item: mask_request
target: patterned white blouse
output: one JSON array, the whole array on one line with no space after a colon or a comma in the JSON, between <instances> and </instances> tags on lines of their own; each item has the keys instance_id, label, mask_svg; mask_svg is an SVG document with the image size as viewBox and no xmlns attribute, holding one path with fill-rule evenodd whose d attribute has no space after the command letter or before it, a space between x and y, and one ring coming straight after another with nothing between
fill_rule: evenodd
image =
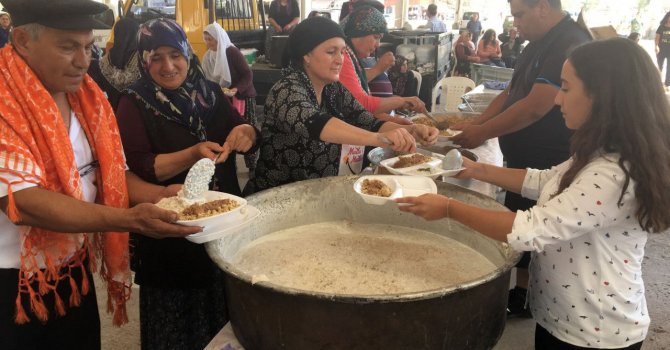
<instances>
[{"instance_id":1,"label":"patterned white blouse","mask_svg":"<svg viewBox=\"0 0 670 350\"><path fill-rule=\"evenodd\" d=\"M560 194L555 196L561 177L570 166L572 159L547 170L528 169L521 193L526 198L537 199L537 205L526 211L518 211L511 233L507 237L509 244L517 250L533 251L530 268L529 305L535 320L558 339L576 346L598 348L615 348L626 347L643 340L647 333L650 321L648 314L641 268L648 233L641 228L635 216L636 204L633 180L628 184L624 196L619 200L625 179L624 171L618 166L618 154L604 154L594 159L578 174L572 184Z\"/></svg>"}]
</instances>

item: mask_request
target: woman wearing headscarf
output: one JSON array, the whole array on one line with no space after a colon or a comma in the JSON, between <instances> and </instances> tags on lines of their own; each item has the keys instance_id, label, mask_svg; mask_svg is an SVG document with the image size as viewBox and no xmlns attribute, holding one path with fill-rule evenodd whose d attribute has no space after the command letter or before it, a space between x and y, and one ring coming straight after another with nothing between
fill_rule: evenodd
<instances>
[{"instance_id":1,"label":"woman wearing headscarf","mask_svg":"<svg viewBox=\"0 0 670 350\"><path fill-rule=\"evenodd\" d=\"M256 91L253 85L253 77L252 72L242 53L231 41L228 35L218 22L207 25L204 31L204 38L208 49L203 58L202 67L206 78L217 83L223 88L224 94L232 99L232 104L245 119L252 125L256 125L255 104ZM246 166L252 171L255 165L256 154L246 154L245 159Z\"/></svg>"},{"instance_id":2,"label":"woman wearing headscarf","mask_svg":"<svg viewBox=\"0 0 670 350\"><path fill-rule=\"evenodd\" d=\"M414 151L416 140L426 144L434 143L438 134L437 129L419 125L402 125L378 120L358 103L349 91L338 81L346 46L341 28L331 20L321 17L314 17L301 22L290 35L284 58L284 77L271 88L266 101L265 112L267 119L263 126L263 137L260 143L260 156L256 169L245 189L245 193L253 193L292 182L322 177L351 174L360 171L363 153L361 148L342 146L350 144L389 147L402 152Z\"/></svg>"},{"instance_id":3,"label":"woman wearing headscarf","mask_svg":"<svg viewBox=\"0 0 670 350\"><path fill-rule=\"evenodd\" d=\"M251 149L257 137L257 131L246 123L225 97L217 84L206 79L181 27L171 19L155 19L141 25L138 40L141 78L125 91L119 102L117 115L128 166L137 174L148 182L166 185L183 183L189 168L197 161L203 158L213 159L220 152L211 189L238 195L242 194L236 178L235 151L245 152ZM228 320L223 293L221 272L208 256L203 246L181 239L154 240L136 236L133 243L132 266L135 272L135 283L140 285L140 314L142 349L202 349Z\"/></svg>"},{"instance_id":4,"label":"woman wearing headscarf","mask_svg":"<svg viewBox=\"0 0 670 350\"><path fill-rule=\"evenodd\" d=\"M219 23L215 22L206 26L204 33L204 38L208 49L205 53L203 60L202 67L206 78L219 84L224 90L224 94L233 97L233 104L240 113L249 119L253 118L253 113L256 93L253 83L252 71L241 52L231 41L228 35Z\"/></svg>"},{"instance_id":5,"label":"woman wearing headscarf","mask_svg":"<svg viewBox=\"0 0 670 350\"><path fill-rule=\"evenodd\" d=\"M103 91L106 95L113 109L117 108L118 102L122 91L140 78L137 55L137 34L139 27L137 21L131 18L125 17L117 22L114 27L114 46L109 49L108 53L98 60L92 62L89 68L88 73Z\"/></svg>"},{"instance_id":6,"label":"woman wearing headscarf","mask_svg":"<svg viewBox=\"0 0 670 350\"><path fill-rule=\"evenodd\" d=\"M403 56L397 56L395 65L389 70L389 79L392 85L394 94L402 97L416 96L418 82L415 76L409 69L408 63L409 63L408 59Z\"/></svg>"},{"instance_id":7,"label":"woman wearing headscarf","mask_svg":"<svg viewBox=\"0 0 670 350\"><path fill-rule=\"evenodd\" d=\"M343 64L340 75L340 81L363 106L369 111L376 114L389 112L396 109L409 109L420 112L426 111L424 103L417 97L406 97L394 96L383 98L371 96L368 84L368 78L366 71L360 63L360 60L371 56L379 46L381 38L387 33L386 22L381 12L369 5L355 7L352 13L341 22L346 38L347 47L345 51Z\"/></svg>"}]
</instances>

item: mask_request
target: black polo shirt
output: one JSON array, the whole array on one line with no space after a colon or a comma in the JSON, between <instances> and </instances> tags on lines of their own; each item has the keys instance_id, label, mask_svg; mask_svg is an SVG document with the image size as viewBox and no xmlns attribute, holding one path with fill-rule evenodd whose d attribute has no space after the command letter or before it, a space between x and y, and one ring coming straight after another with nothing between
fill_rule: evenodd
<instances>
[{"instance_id":1,"label":"black polo shirt","mask_svg":"<svg viewBox=\"0 0 670 350\"><path fill-rule=\"evenodd\" d=\"M526 97L530 92L534 84L549 84L559 89L561 84L560 76L563 64L570 49L583 43L591 40L590 35L574 21L567 15L542 38L528 44L518 59L511 83L510 93L503 106L504 111L516 102ZM513 168L528 168L545 169L569 159L569 140L572 133L566 126L559 108L555 106L542 118L524 129L499 137L501 149L507 161L507 166Z\"/></svg>"}]
</instances>

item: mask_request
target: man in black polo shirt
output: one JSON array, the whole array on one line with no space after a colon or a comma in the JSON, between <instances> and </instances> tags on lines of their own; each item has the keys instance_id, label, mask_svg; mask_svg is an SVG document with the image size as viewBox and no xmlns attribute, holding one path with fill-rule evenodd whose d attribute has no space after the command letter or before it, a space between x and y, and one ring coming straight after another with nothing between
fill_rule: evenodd
<instances>
[{"instance_id":1,"label":"man in black polo shirt","mask_svg":"<svg viewBox=\"0 0 670 350\"><path fill-rule=\"evenodd\" d=\"M560 0L508 0L514 20L514 26L517 27L522 36L530 41L518 59L512 81L506 90L497 97L475 122L464 128L462 133L452 139L455 143L470 148L477 147L488 139L498 137L503 154L509 168L526 168L545 169L569 159L569 140L572 134L567 128L559 108L553 103L561 85L560 74L569 49L590 40L590 35L573 21L562 9ZM519 194L507 192L505 204L511 211L524 210L533 206L535 202L521 197ZM527 283L527 271L517 272L517 285L524 288ZM511 300L516 294L524 295L526 290L517 288L511 294ZM527 253L518 266L526 268L529 258Z\"/></svg>"}]
</instances>

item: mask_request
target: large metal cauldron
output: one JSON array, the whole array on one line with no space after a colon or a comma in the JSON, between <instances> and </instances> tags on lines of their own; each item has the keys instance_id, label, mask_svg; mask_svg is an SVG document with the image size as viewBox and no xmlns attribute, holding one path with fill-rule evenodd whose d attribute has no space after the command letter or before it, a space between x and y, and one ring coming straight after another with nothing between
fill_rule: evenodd
<instances>
[{"instance_id":1,"label":"large metal cauldron","mask_svg":"<svg viewBox=\"0 0 670 350\"><path fill-rule=\"evenodd\" d=\"M391 203L381 206L367 205L352 189L356 177L332 177L290 184L259 193L247 198L249 204L258 208L262 213L251 226L240 232L206 244L209 254L224 271L226 276L226 294L232 326L239 341L248 350L286 349L290 350L341 349L456 349L492 349L504 329L510 272L520 255L504 245L481 235L453 221L449 232L449 220L429 221L399 211L396 205ZM250 277L228 262L237 251L255 239L276 231L306 224L344 219L365 223L382 223L417 228L447 236L475 249L493 262L498 268L488 276L460 285L442 289L410 294L375 296L345 296L290 289L263 282L252 285ZM438 183L439 192L482 207L506 210L502 205L487 197L454 185Z\"/></svg>"}]
</instances>

